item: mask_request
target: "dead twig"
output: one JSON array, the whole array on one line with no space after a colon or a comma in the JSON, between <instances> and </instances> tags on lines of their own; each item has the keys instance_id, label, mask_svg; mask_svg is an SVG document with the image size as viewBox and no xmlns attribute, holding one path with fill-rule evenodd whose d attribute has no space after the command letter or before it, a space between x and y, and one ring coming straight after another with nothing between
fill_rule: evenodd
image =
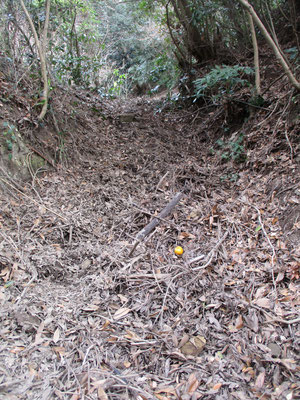
<instances>
[{"instance_id":1,"label":"dead twig","mask_svg":"<svg viewBox=\"0 0 300 400\"><path fill-rule=\"evenodd\" d=\"M273 316L268 312L262 308L255 305L256 304L251 304L250 306L258 310L267 316L268 318L270 318L262 323L267 324L275 322L282 323L288 325L290 325L295 324L300 322L300 318L297 318L289 320L284 319L280 318L273 318Z\"/></svg>"},{"instance_id":2,"label":"dead twig","mask_svg":"<svg viewBox=\"0 0 300 400\"><path fill-rule=\"evenodd\" d=\"M269 245L272 250L271 261L271 269L272 279L275 295L277 299L277 287L275 278L274 273L274 262L276 258L276 254L275 249L272 243L271 242L269 237L265 229L262 219L260 210L254 205L248 202L244 201L240 199L239 201L252 207L257 211L259 223L262 231L267 240L267 241Z\"/></svg>"},{"instance_id":3,"label":"dead twig","mask_svg":"<svg viewBox=\"0 0 300 400\"><path fill-rule=\"evenodd\" d=\"M213 256L214 258L216 252L220 246L226 238L228 236L228 232L227 231L217 243L214 248L210 251L206 258L206 260L207 260L205 264L194 268L191 270L195 271L199 270L204 269L208 266L209 266L213 259ZM202 259L205 256L201 255L193 259L188 262L189 265Z\"/></svg>"},{"instance_id":4,"label":"dead twig","mask_svg":"<svg viewBox=\"0 0 300 400\"><path fill-rule=\"evenodd\" d=\"M165 218L175 207L179 202L183 196L183 192L178 192L174 197L160 213L145 227L140 231L136 237L135 241L131 250L128 257L131 257L133 253L138 245L155 227L160 223L161 219Z\"/></svg>"}]
</instances>

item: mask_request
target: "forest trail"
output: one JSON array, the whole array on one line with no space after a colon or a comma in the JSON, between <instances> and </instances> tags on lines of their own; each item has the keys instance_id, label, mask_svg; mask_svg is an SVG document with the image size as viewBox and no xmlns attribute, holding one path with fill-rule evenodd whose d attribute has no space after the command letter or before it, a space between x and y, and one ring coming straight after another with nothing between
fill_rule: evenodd
<instances>
[{"instance_id":1,"label":"forest trail","mask_svg":"<svg viewBox=\"0 0 300 400\"><path fill-rule=\"evenodd\" d=\"M299 230L299 161L289 158L289 150L268 151L270 141L276 148L276 137L252 151L249 143L256 136L248 137L247 161L238 164L231 158L221 161L228 147L214 147L213 142L225 116L204 109L195 114L186 110L165 110L159 101L140 98L124 102L115 100L105 104L105 110L83 102L77 106L75 119L68 121L68 132L60 145L61 167L37 176L20 192L10 188L9 195L0 195L1 254L0 259L2 285L0 291L2 324L0 362L1 366L0 399L161 399L293 399L299 395L297 356L299 349ZM184 192L183 198L170 215L128 256L137 234L179 192ZM184 248L183 257L177 257L173 251L178 244ZM251 126L241 124L236 129L237 134Z\"/></svg>"}]
</instances>

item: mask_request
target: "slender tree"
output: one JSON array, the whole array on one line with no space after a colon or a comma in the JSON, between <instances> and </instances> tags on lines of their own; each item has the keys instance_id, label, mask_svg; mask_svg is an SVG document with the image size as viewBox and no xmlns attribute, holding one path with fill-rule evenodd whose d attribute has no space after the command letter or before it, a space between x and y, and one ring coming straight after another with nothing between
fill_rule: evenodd
<instances>
[{"instance_id":1,"label":"slender tree","mask_svg":"<svg viewBox=\"0 0 300 400\"><path fill-rule=\"evenodd\" d=\"M248 12L249 21L252 40L254 53L254 57L255 77L255 88L256 94L258 97L261 93L260 75L259 56L258 46L257 41L254 24L253 20L252 15Z\"/></svg>"},{"instance_id":2,"label":"slender tree","mask_svg":"<svg viewBox=\"0 0 300 400\"><path fill-rule=\"evenodd\" d=\"M246 10L250 13L252 17L254 22L256 23L266 40L273 50L276 57L279 62L284 70L292 85L300 92L300 83L294 75L291 70L289 66L282 55L280 50L265 27L252 6L247 0L238 0L241 5L246 8Z\"/></svg>"},{"instance_id":3,"label":"slender tree","mask_svg":"<svg viewBox=\"0 0 300 400\"><path fill-rule=\"evenodd\" d=\"M45 20L43 32L41 41L39 38L31 17L25 5L23 0L20 0L20 3L25 14L33 34L35 41L40 60L41 66L41 72L43 83L43 93L42 97L43 105L41 112L38 118L39 120L43 119L47 111L48 105L48 91L49 93L48 80L46 57L47 39L49 20L50 10L50 6L51 0L46 0L45 9Z\"/></svg>"}]
</instances>

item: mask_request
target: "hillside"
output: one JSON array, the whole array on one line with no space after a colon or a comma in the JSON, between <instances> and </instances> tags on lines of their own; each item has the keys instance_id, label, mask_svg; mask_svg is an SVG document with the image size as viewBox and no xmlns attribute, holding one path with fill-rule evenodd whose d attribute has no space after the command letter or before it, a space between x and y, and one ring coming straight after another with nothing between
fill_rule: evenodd
<instances>
[{"instance_id":1,"label":"hillside","mask_svg":"<svg viewBox=\"0 0 300 400\"><path fill-rule=\"evenodd\" d=\"M51 96L50 110L42 124L37 121L30 78L21 90L16 90L7 71L3 67L0 79L1 94L0 102L2 134L12 125L30 145L27 167L30 178L25 181L10 175L1 166L0 205L0 298L1 304L0 399L161 399L295 399L299 397L299 268L300 264L299 113L299 97L286 85L286 78L277 79L270 68L264 86L266 103L262 106L250 107L243 89L232 101L217 105L176 105L161 96L106 100L89 91L56 87ZM159 219L157 227L131 252L138 234L180 191L182 198L168 216ZM47 163L46 170L33 171L30 156L38 154ZM185 250L181 257L174 254L174 248L179 245ZM268 54L263 62L268 65Z\"/></svg>"}]
</instances>

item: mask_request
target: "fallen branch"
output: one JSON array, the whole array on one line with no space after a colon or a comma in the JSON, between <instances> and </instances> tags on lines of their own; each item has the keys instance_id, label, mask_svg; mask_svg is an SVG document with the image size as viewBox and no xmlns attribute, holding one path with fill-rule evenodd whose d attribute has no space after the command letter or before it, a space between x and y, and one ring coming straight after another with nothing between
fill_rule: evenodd
<instances>
[{"instance_id":1,"label":"fallen branch","mask_svg":"<svg viewBox=\"0 0 300 400\"><path fill-rule=\"evenodd\" d=\"M214 248L210 251L206 258L206 260L207 260L205 264L191 269L194 271L204 269L209 266L212 261L215 254L220 246L226 238L228 236L228 232L225 232L225 233L222 238L218 241ZM189 261L188 264L191 264L200 260L205 256L201 255Z\"/></svg>"},{"instance_id":2,"label":"fallen branch","mask_svg":"<svg viewBox=\"0 0 300 400\"><path fill-rule=\"evenodd\" d=\"M131 250L129 254L129 257L131 257L137 246L161 221L161 219L165 218L175 207L179 202L184 194L182 192L178 192L174 197L160 213L145 227L140 231L136 237L135 241Z\"/></svg>"}]
</instances>

